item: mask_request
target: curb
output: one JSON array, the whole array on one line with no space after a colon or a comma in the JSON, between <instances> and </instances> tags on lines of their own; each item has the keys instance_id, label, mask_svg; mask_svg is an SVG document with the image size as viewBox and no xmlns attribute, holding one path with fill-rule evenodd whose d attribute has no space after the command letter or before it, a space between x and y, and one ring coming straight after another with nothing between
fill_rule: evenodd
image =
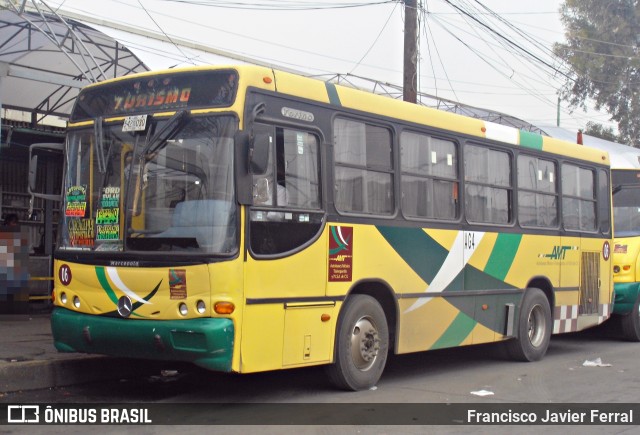
<instances>
[{"instance_id":1,"label":"curb","mask_svg":"<svg viewBox=\"0 0 640 435\"><path fill-rule=\"evenodd\" d=\"M135 360L102 356L82 356L84 357L49 361L24 361L17 363L0 364L0 392L5 393L28 390L33 390L59 387L105 380L109 380L141 374L149 374L150 370L154 368L153 364L140 364L141 360Z\"/></svg>"}]
</instances>

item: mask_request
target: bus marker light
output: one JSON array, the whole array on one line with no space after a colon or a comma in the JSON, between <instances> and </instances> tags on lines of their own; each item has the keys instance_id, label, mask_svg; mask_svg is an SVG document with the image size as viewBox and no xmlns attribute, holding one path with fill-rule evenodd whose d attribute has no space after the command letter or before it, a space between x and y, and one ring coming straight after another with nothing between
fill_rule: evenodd
<instances>
[{"instance_id":1,"label":"bus marker light","mask_svg":"<svg viewBox=\"0 0 640 435\"><path fill-rule=\"evenodd\" d=\"M617 265L616 264L613 268L613 272L615 273L619 273L620 271L620 267Z\"/></svg>"},{"instance_id":2,"label":"bus marker light","mask_svg":"<svg viewBox=\"0 0 640 435\"><path fill-rule=\"evenodd\" d=\"M263 82L267 84L271 84L272 82L272 78L267 76L263 77Z\"/></svg>"},{"instance_id":3,"label":"bus marker light","mask_svg":"<svg viewBox=\"0 0 640 435\"><path fill-rule=\"evenodd\" d=\"M234 312L235 308L234 304L230 302L227 302L221 301L216 303L214 306L214 311L218 314L231 314Z\"/></svg>"},{"instance_id":4,"label":"bus marker light","mask_svg":"<svg viewBox=\"0 0 640 435\"><path fill-rule=\"evenodd\" d=\"M623 265L623 270L626 271L630 270L631 266L630 268L630 265Z\"/></svg>"},{"instance_id":5,"label":"bus marker light","mask_svg":"<svg viewBox=\"0 0 640 435\"><path fill-rule=\"evenodd\" d=\"M488 304L483 304L482 306L482 310L487 310L489 308Z\"/></svg>"},{"instance_id":6,"label":"bus marker light","mask_svg":"<svg viewBox=\"0 0 640 435\"><path fill-rule=\"evenodd\" d=\"M325 313L321 315L321 320L322 322L326 322L330 320L331 316L330 315Z\"/></svg>"},{"instance_id":7,"label":"bus marker light","mask_svg":"<svg viewBox=\"0 0 640 435\"><path fill-rule=\"evenodd\" d=\"M55 290L52 290L51 297L51 302L54 303L56 299L55 296Z\"/></svg>"},{"instance_id":8,"label":"bus marker light","mask_svg":"<svg viewBox=\"0 0 640 435\"><path fill-rule=\"evenodd\" d=\"M204 314L204 313L206 309L206 305L204 301L200 300L199 300L196 305L196 309L199 314Z\"/></svg>"}]
</instances>

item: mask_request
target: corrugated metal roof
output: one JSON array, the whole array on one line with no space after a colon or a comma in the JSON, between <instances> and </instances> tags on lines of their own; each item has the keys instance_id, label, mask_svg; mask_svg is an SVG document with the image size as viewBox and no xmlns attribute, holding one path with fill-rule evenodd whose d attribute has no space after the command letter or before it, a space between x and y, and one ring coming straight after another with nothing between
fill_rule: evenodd
<instances>
[{"instance_id":1,"label":"corrugated metal roof","mask_svg":"<svg viewBox=\"0 0 640 435\"><path fill-rule=\"evenodd\" d=\"M124 45L105 34L75 20L63 19L59 15L16 11L0 8L0 102L3 108L21 110L31 112L39 119L47 115L53 115L65 117L69 114L79 88L89 83L136 72L148 70L147 66Z\"/></svg>"}]
</instances>

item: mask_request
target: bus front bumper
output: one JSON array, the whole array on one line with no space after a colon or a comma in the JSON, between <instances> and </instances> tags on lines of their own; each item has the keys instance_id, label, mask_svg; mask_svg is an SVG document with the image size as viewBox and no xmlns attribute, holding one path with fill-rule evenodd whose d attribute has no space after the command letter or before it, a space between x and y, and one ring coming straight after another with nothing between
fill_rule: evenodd
<instances>
[{"instance_id":1,"label":"bus front bumper","mask_svg":"<svg viewBox=\"0 0 640 435\"><path fill-rule=\"evenodd\" d=\"M77 313L63 308L55 307L51 316L51 324L55 348L62 352L76 352L108 355L120 357L191 362L206 369L227 372L231 371L234 339L234 326L231 319L221 318L209 318L178 320L143 320L106 317Z\"/></svg>"},{"instance_id":2,"label":"bus front bumper","mask_svg":"<svg viewBox=\"0 0 640 435\"><path fill-rule=\"evenodd\" d=\"M614 294L613 314L620 314L622 315L627 314L632 311L640 291L640 283L636 282L632 282L630 283L615 283L614 288L615 296Z\"/></svg>"}]
</instances>

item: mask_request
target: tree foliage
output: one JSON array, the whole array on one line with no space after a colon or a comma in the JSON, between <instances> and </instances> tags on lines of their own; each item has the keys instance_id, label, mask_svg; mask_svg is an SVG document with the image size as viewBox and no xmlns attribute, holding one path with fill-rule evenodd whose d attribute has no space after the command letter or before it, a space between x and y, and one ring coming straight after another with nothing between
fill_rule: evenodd
<instances>
[{"instance_id":1,"label":"tree foliage","mask_svg":"<svg viewBox=\"0 0 640 435\"><path fill-rule=\"evenodd\" d=\"M562 98L574 108L586 108L587 101L592 100L597 109L605 109L618 124L619 136L618 140L640 147L640 59L639 54L640 32L640 0L565 0L561 8L561 16L565 29L566 43L555 44L554 53L567 62L573 72L569 74L561 93Z\"/></svg>"},{"instance_id":2,"label":"tree foliage","mask_svg":"<svg viewBox=\"0 0 640 435\"><path fill-rule=\"evenodd\" d=\"M614 131L612 127L604 127L602 124L589 121L586 125L584 132L587 135L595 137L614 142L622 142L618 137Z\"/></svg>"}]
</instances>

